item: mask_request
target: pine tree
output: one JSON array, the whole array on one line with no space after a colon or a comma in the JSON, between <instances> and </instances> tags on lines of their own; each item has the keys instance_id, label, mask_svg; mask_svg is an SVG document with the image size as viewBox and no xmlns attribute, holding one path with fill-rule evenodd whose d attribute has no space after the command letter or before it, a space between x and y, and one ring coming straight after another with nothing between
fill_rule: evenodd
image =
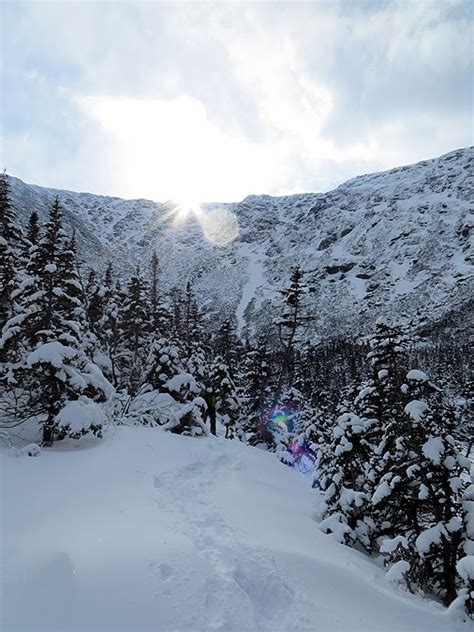
<instances>
[{"instance_id":1,"label":"pine tree","mask_svg":"<svg viewBox=\"0 0 474 632\"><path fill-rule=\"evenodd\" d=\"M102 413L95 409L93 400L104 400L110 392L110 385L85 353L87 331L80 283L75 261L74 242L67 242L62 226L62 217L59 203L56 198L51 208L48 222L37 248L31 250L31 256L26 268L27 276L19 287L15 299L17 303L16 313L5 326L0 343L0 352L6 363L6 389L24 415L43 415L43 445L50 445L55 440L68 435L76 438L89 431L100 433ZM83 409L89 412L83 418L91 422L81 426L69 403L79 400ZM93 409L97 413L94 420Z\"/></svg>"},{"instance_id":2,"label":"pine tree","mask_svg":"<svg viewBox=\"0 0 474 632\"><path fill-rule=\"evenodd\" d=\"M121 308L124 301L124 297L119 285L114 285L112 264L108 263L103 283L94 281L94 290L89 307L91 323L93 321L95 311L98 317L94 324L94 329L104 353L100 357L100 364L107 376L116 388L120 385L120 376ZM91 305L93 300L96 305Z\"/></svg>"},{"instance_id":3,"label":"pine tree","mask_svg":"<svg viewBox=\"0 0 474 632\"><path fill-rule=\"evenodd\" d=\"M4 170L0 175L0 331L14 312L14 303L13 296L19 282L20 254L24 241L10 197L10 187L6 173Z\"/></svg>"},{"instance_id":4,"label":"pine tree","mask_svg":"<svg viewBox=\"0 0 474 632\"><path fill-rule=\"evenodd\" d=\"M374 417L378 419L380 427L386 426L400 415L402 400L401 388L406 370L406 358L409 341L408 335L404 332L402 327L392 325L381 318L376 321L374 334L369 338L369 344L370 350L367 357L372 373L372 378L360 392L355 402L355 406L358 414L367 417Z\"/></svg>"},{"instance_id":5,"label":"pine tree","mask_svg":"<svg viewBox=\"0 0 474 632\"><path fill-rule=\"evenodd\" d=\"M159 284L160 270L159 259L156 251L154 251L150 263L150 281L149 288L150 294L149 299L150 307L151 329L154 336L166 335L171 334L172 326L171 327L172 317L169 308L159 290Z\"/></svg>"},{"instance_id":6,"label":"pine tree","mask_svg":"<svg viewBox=\"0 0 474 632\"><path fill-rule=\"evenodd\" d=\"M209 380L213 393L215 393L217 398L217 412L226 430L225 437L231 439L236 437L243 440L244 436L241 420L242 404L235 385L230 375L229 369L222 356L217 356L211 366L209 374Z\"/></svg>"},{"instance_id":7,"label":"pine tree","mask_svg":"<svg viewBox=\"0 0 474 632\"><path fill-rule=\"evenodd\" d=\"M460 554L460 558L457 564L457 570L460 580L459 600L470 617L474 618L474 466L471 466L471 482L465 490L462 503L463 515L464 537Z\"/></svg>"},{"instance_id":8,"label":"pine tree","mask_svg":"<svg viewBox=\"0 0 474 632\"><path fill-rule=\"evenodd\" d=\"M263 443L268 431L261 427L265 413L272 404L270 361L267 345L266 335L260 334L253 348L249 348L244 357L241 380L243 384L243 403L246 420L244 426L248 438L255 437L255 441Z\"/></svg>"},{"instance_id":9,"label":"pine tree","mask_svg":"<svg viewBox=\"0 0 474 632\"><path fill-rule=\"evenodd\" d=\"M177 346L164 338L160 338L152 343L146 365L146 379L153 389L164 395L168 396L163 406L156 409L157 422L168 430L177 434L200 435L208 433L203 418L205 405L203 400L200 396L201 388L191 374L186 371L180 357L180 351Z\"/></svg>"},{"instance_id":10,"label":"pine tree","mask_svg":"<svg viewBox=\"0 0 474 632\"><path fill-rule=\"evenodd\" d=\"M285 305L281 317L276 320L276 324L281 348L279 374L274 399L274 403L276 404L285 386L291 387L294 386L295 373L295 362L296 358L295 347L297 340L299 330L308 322L313 319L305 313L304 306L304 298L308 290L303 280L304 274L302 270L298 265L292 268L289 286L280 291Z\"/></svg>"},{"instance_id":11,"label":"pine tree","mask_svg":"<svg viewBox=\"0 0 474 632\"><path fill-rule=\"evenodd\" d=\"M404 546L391 551L387 558L389 563L405 562L405 579L409 587L420 587L426 592L436 593L447 606L454 600L457 590L456 568L463 536L461 501L464 486L463 481L467 461L458 451L452 433L455 423L454 409L444 402L440 393L420 399L411 399L405 407L405 423L402 423L401 434L392 462L391 471L385 475L375 495L380 498L378 520L385 519L386 528L392 537L403 540ZM416 382L427 382L420 371L410 371ZM414 390L420 392L419 383Z\"/></svg>"},{"instance_id":12,"label":"pine tree","mask_svg":"<svg viewBox=\"0 0 474 632\"><path fill-rule=\"evenodd\" d=\"M370 475L370 461L372 447L368 439L374 421L365 418L361 418L353 413L345 413L337 419L330 441L323 447L319 467L323 474L320 481L320 486L325 495L321 511L323 519L320 526L324 533L331 533L339 542L351 545L358 543L365 547L368 551L372 550L372 534L375 526L367 511L371 496L367 492L367 481Z\"/></svg>"},{"instance_id":13,"label":"pine tree","mask_svg":"<svg viewBox=\"0 0 474 632\"><path fill-rule=\"evenodd\" d=\"M39 238L40 229L39 224L39 217L37 212L33 211L30 215L28 224L27 228L26 237L30 245L36 246L38 244Z\"/></svg>"},{"instance_id":14,"label":"pine tree","mask_svg":"<svg viewBox=\"0 0 474 632\"><path fill-rule=\"evenodd\" d=\"M191 354L194 348L200 346L202 339L201 314L197 303L192 285L190 281L188 281L182 305L182 326L181 330L182 342L185 351L188 356Z\"/></svg>"},{"instance_id":15,"label":"pine tree","mask_svg":"<svg viewBox=\"0 0 474 632\"><path fill-rule=\"evenodd\" d=\"M157 253L154 250L150 263L151 278L150 289L150 296L151 314L152 324L154 332L158 331L160 327L159 312L158 306L159 302L158 284L159 278L159 262Z\"/></svg>"},{"instance_id":16,"label":"pine tree","mask_svg":"<svg viewBox=\"0 0 474 632\"><path fill-rule=\"evenodd\" d=\"M240 343L237 338L234 325L230 318L226 318L220 326L215 337L214 344L214 348L217 355L221 357L233 373L236 367L237 361L237 355L240 349Z\"/></svg>"},{"instance_id":17,"label":"pine tree","mask_svg":"<svg viewBox=\"0 0 474 632\"><path fill-rule=\"evenodd\" d=\"M93 331L100 339L101 335L101 325L103 317L104 305L105 289L100 282L98 278L95 270L90 270L85 290L87 305L87 315Z\"/></svg>"},{"instance_id":18,"label":"pine tree","mask_svg":"<svg viewBox=\"0 0 474 632\"><path fill-rule=\"evenodd\" d=\"M142 373L147 351L146 344L150 334L150 310L148 300L148 292L146 284L137 267L136 273L130 279L120 311L120 351L118 360L120 364L120 382L123 387L127 388L132 395L137 393L142 383Z\"/></svg>"}]
</instances>

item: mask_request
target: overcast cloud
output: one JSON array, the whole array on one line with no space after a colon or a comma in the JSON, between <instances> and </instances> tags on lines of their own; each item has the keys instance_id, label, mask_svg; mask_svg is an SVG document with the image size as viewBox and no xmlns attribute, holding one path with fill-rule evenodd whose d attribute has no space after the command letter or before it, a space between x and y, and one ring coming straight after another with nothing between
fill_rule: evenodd
<instances>
[{"instance_id":1,"label":"overcast cloud","mask_svg":"<svg viewBox=\"0 0 474 632\"><path fill-rule=\"evenodd\" d=\"M429 158L473 143L473 3L455 0L403 2L217 3L87 2L2 2L2 162L11 174L42 185L131 197L217 201L237 200L251 193L277 194L328 189L355 175Z\"/></svg>"}]
</instances>

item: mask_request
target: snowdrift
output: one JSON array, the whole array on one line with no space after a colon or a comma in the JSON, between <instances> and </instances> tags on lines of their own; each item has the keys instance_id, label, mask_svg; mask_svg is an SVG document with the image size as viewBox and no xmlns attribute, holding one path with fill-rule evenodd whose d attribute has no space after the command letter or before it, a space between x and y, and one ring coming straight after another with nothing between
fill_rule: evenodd
<instances>
[{"instance_id":1,"label":"snowdrift","mask_svg":"<svg viewBox=\"0 0 474 632\"><path fill-rule=\"evenodd\" d=\"M1 456L2 488L3 630L203 632L343 632L363 631L444 632L469 629L439 605L423 601L386 582L385 572L360 553L337 544L319 531L315 518L319 498L300 474L276 461L275 456L233 441L213 437L197 439L175 436L155 428L119 428L110 432L106 440L86 450L67 440L35 458L4 452Z\"/></svg>"}]
</instances>

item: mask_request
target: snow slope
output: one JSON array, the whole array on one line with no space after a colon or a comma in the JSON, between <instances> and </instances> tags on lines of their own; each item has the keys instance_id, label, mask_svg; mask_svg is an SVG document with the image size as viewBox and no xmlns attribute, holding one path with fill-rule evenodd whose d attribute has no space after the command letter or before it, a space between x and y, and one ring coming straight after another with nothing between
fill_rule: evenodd
<instances>
[{"instance_id":1,"label":"snow slope","mask_svg":"<svg viewBox=\"0 0 474 632\"><path fill-rule=\"evenodd\" d=\"M418 599L386 583L384 571L357 552L337 544L319 532L315 519L318 497L301 475L278 462L273 455L221 438L195 439L175 436L156 429L120 427L110 432L108 440L84 450L66 442L35 457L14 457L10 451L1 455L2 490L3 630L119 631L190 632L371 632L445 632L469 629L438 605Z\"/></svg>"},{"instance_id":2,"label":"snow slope","mask_svg":"<svg viewBox=\"0 0 474 632\"><path fill-rule=\"evenodd\" d=\"M43 217L56 194L65 210L66 223L77 230L84 267L105 267L107 260L113 260L115 268L128 274L132 262L147 262L155 248L160 256L163 288L184 287L190 279L201 302L220 318L236 315L240 333L245 334L257 324L270 322L279 308L280 297L278 291L287 281L291 266L300 264L312 288L309 303L316 317L307 335L358 334L369 330L380 313L407 315L420 325L463 307L473 295L472 238L474 198L474 151L473 147L458 150L434 159L380 173L361 176L325 193L310 193L279 197L252 195L235 204L206 204L201 208L204 214L221 210L232 214L239 226L238 239L224 247L217 247L207 239L203 227L192 213L182 225L176 227L170 201L163 204L145 200L130 200L42 188L11 178L13 204L24 222L34 208Z\"/></svg>"}]
</instances>

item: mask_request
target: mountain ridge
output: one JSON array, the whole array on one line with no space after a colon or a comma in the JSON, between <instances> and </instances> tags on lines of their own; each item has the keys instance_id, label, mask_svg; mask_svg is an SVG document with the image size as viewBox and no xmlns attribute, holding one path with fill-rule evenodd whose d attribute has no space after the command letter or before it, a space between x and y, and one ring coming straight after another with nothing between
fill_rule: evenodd
<instances>
[{"instance_id":1,"label":"mountain ridge","mask_svg":"<svg viewBox=\"0 0 474 632\"><path fill-rule=\"evenodd\" d=\"M10 176L13 204L23 223L33 209L44 219L51 201L57 194L64 209L66 227L77 230L82 264L102 269L110 259L121 274L126 274L132 265L148 260L155 248L161 258L163 291L192 280L200 303L218 317L235 317L239 333L244 336L253 334L256 328L270 325L278 307L278 291L287 281L291 266L298 264L304 269L310 288L308 307L318 315L307 335L317 337L366 331L380 312L411 318L418 324L437 319L465 305L472 295L472 212L474 205L474 147L467 147L435 158L377 173L358 176L327 192L295 194L288 196L250 195L238 203L202 204L202 218L214 213L230 216L238 225L238 238L223 248L209 242L197 217L191 214L185 223L175 226L172 214L175 204L71 192L26 184Z\"/></svg>"}]
</instances>

